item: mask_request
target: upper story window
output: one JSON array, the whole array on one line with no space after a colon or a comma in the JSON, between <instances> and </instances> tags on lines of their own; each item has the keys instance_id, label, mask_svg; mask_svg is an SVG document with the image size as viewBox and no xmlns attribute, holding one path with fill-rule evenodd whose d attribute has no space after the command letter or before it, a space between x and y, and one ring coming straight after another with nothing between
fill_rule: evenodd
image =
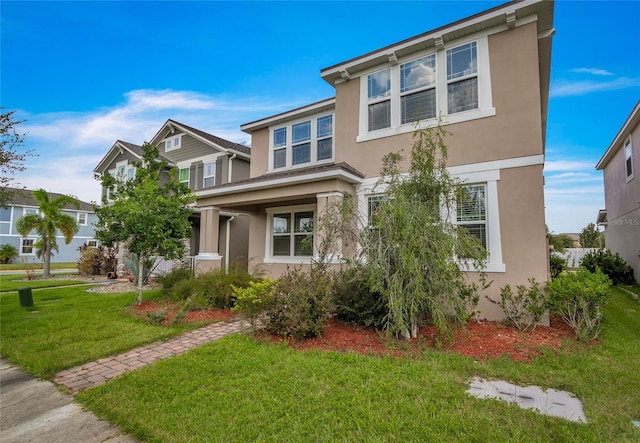
<instances>
[{"instance_id":1,"label":"upper story window","mask_svg":"<svg viewBox=\"0 0 640 443\"><path fill-rule=\"evenodd\" d=\"M440 115L445 116L445 123L453 123L495 115L495 110L492 106L488 43L486 36L474 41L449 47L430 53L425 53L402 59L396 65L389 61L389 66L370 73L361 77L359 129L358 142L376 138L411 132L415 130L415 122L434 124Z\"/></svg>"},{"instance_id":2,"label":"upper story window","mask_svg":"<svg viewBox=\"0 0 640 443\"><path fill-rule=\"evenodd\" d=\"M188 167L186 168L180 168L179 171L179 181L187 186L189 186L190 172L190 168Z\"/></svg>"},{"instance_id":3,"label":"upper story window","mask_svg":"<svg viewBox=\"0 0 640 443\"><path fill-rule=\"evenodd\" d=\"M29 215L34 214L32 215L37 215L39 214L39 210L35 208L24 208L23 210L23 214L25 215Z\"/></svg>"},{"instance_id":4,"label":"upper story window","mask_svg":"<svg viewBox=\"0 0 640 443\"><path fill-rule=\"evenodd\" d=\"M447 50L447 89L448 113L455 113L478 108L478 102L477 57L477 46L476 42L472 42L449 50Z\"/></svg>"},{"instance_id":5,"label":"upper story window","mask_svg":"<svg viewBox=\"0 0 640 443\"><path fill-rule=\"evenodd\" d=\"M271 152L269 169L273 170L293 166L301 166L323 161L330 161L333 157L333 115L329 114L297 122L287 126L275 128L271 132Z\"/></svg>"},{"instance_id":6,"label":"upper story window","mask_svg":"<svg viewBox=\"0 0 640 443\"><path fill-rule=\"evenodd\" d=\"M181 141L182 135L174 135L170 136L164 140L164 144L165 152L171 151L177 149L181 148Z\"/></svg>"},{"instance_id":7,"label":"upper story window","mask_svg":"<svg viewBox=\"0 0 640 443\"><path fill-rule=\"evenodd\" d=\"M11 220L12 210L9 208L0 207L0 222L10 222Z\"/></svg>"},{"instance_id":8,"label":"upper story window","mask_svg":"<svg viewBox=\"0 0 640 443\"><path fill-rule=\"evenodd\" d=\"M83 213L79 212L78 214L77 212L77 221L78 225L85 226L87 225L87 213Z\"/></svg>"},{"instance_id":9,"label":"upper story window","mask_svg":"<svg viewBox=\"0 0 640 443\"><path fill-rule=\"evenodd\" d=\"M627 181L632 179L634 176L633 165L632 152L632 148L631 139L629 138L625 143L624 151L625 159L625 169Z\"/></svg>"},{"instance_id":10,"label":"upper story window","mask_svg":"<svg viewBox=\"0 0 640 443\"><path fill-rule=\"evenodd\" d=\"M133 180L135 177L135 167L129 167L127 170L127 180Z\"/></svg>"},{"instance_id":11,"label":"upper story window","mask_svg":"<svg viewBox=\"0 0 640 443\"><path fill-rule=\"evenodd\" d=\"M215 176L216 162L210 162L204 163L203 176L203 188L211 187L215 185Z\"/></svg>"}]
</instances>

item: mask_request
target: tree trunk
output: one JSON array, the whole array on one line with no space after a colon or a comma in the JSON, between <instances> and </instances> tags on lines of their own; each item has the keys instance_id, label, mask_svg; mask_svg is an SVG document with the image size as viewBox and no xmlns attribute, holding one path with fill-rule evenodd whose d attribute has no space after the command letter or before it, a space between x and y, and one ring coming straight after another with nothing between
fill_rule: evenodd
<instances>
[{"instance_id":1,"label":"tree trunk","mask_svg":"<svg viewBox=\"0 0 640 443\"><path fill-rule=\"evenodd\" d=\"M142 302L142 296L144 277L144 255L139 253L138 258L138 269L137 284L138 288L137 303L139 306Z\"/></svg>"},{"instance_id":2,"label":"tree trunk","mask_svg":"<svg viewBox=\"0 0 640 443\"><path fill-rule=\"evenodd\" d=\"M46 239L44 243L43 258L43 278L49 278L50 276L50 271L51 249L51 245L50 240Z\"/></svg>"}]
</instances>

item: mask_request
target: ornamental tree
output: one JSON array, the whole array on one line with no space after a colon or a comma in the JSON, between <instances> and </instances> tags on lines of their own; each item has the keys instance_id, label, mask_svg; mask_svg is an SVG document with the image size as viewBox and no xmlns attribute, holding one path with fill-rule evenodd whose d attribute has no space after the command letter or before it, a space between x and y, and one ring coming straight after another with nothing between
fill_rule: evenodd
<instances>
[{"instance_id":1,"label":"ornamental tree","mask_svg":"<svg viewBox=\"0 0 640 443\"><path fill-rule=\"evenodd\" d=\"M594 223L590 223L584 228L583 228L579 236L579 240L582 248L596 248L600 247L600 232Z\"/></svg>"},{"instance_id":2,"label":"ornamental tree","mask_svg":"<svg viewBox=\"0 0 640 443\"><path fill-rule=\"evenodd\" d=\"M129 252L138 259L138 270L145 269L144 263L153 256L162 256L166 259L178 259L183 257L185 249L184 239L191 237L192 229L189 219L192 211L187 205L193 200L193 196L187 186L177 180L177 171L175 167L168 170L166 161L160 160L158 148L145 142L142 147L143 153L142 162L136 164L136 173L134 178L128 180L124 177L115 177L107 173L101 178L103 187L108 190L109 200L105 195L102 207L95 209L98 220L96 227L96 238L108 246L112 246L118 242L127 242ZM137 304L142 303L142 287L145 277L140 271L137 280Z\"/></svg>"},{"instance_id":3,"label":"ornamental tree","mask_svg":"<svg viewBox=\"0 0 640 443\"><path fill-rule=\"evenodd\" d=\"M17 131L16 127L25 121L17 121L12 118L15 111L6 112L2 112L3 108L0 107L0 207L5 207L11 202L13 191L9 187L13 178L10 176L25 170L24 163L27 157L36 155L30 150L20 153L20 149L24 143L24 135Z\"/></svg>"},{"instance_id":4,"label":"ornamental tree","mask_svg":"<svg viewBox=\"0 0 640 443\"><path fill-rule=\"evenodd\" d=\"M384 189L386 196L370 220L370 228L364 230L365 238L366 268L371 289L382 294L388 304L387 330L403 338L414 338L424 321L430 319L442 335L449 333L452 320L463 320L468 317L469 300L476 297L476 286L467 284L463 270L468 266L483 270L487 253L478 240L463 227L456 224L455 208L470 208L474 201L464 184L450 176L446 168L447 150L445 139L448 134L441 126L415 131L413 148L410 155L408 173L403 173L401 167L404 158L400 152L387 154L384 158L378 189Z\"/></svg>"},{"instance_id":5,"label":"ornamental tree","mask_svg":"<svg viewBox=\"0 0 640 443\"><path fill-rule=\"evenodd\" d=\"M35 244L37 256L43 258L43 277L47 279L50 275L50 266L52 251L58 251L58 247L56 239L56 234L58 230L63 234L66 244L70 243L79 228L75 218L70 215L62 213L62 210L70 206L79 209L80 205L79 201L72 196L62 195L52 199L49 198L49 193L43 189L39 189L31 192L38 203L39 210L39 214L26 214L16 221L16 229L23 237L35 230L40 238Z\"/></svg>"}]
</instances>

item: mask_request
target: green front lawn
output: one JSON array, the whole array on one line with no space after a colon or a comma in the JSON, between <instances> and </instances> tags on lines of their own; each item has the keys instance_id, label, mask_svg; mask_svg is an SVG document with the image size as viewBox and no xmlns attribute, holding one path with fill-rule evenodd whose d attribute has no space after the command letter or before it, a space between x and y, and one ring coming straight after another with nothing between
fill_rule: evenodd
<instances>
[{"instance_id":1,"label":"green front lawn","mask_svg":"<svg viewBox=\"0 0 640 443\"><path fill-rule=\"evenodd\" d=\"M31 269L38 270L43 270L43 263L39 262L37 263L20 263L0 264L0 271L11 271ZM78 263L76 262L62 262L58 263L50 263L50 269L52 270L73 269L77 269Z\"/></svg>"},{"instance_id":2,"label":"green front lawn","mask_svg":"<svg viewBox=\"0 0 640 443\"><path fill-rule=\"evenodd\" d=\"M125 351L154 341L171 337L198 326L192 323L169 327L154 326L138 318L126 314L126 308L135 302L135 292L109 294L87 293L87 286L32 291L34 308L21 308L17 292L0 293L0 353L33 374L50 380L59 371L93 360ZM144 296L145 300L158 296L158 292L148 291Z\"/></svg>"},{"instance_id":3,"label":"green front lawn","mask_svg":"<svg viewBox=\"0 0 640 443\"><path fill-rule=\"evenodd\" d=\"M640 441L640 429L634 427L631 421L640 419L640 305L620 289L613 288L613 297L606 310L606 322L599 344L569 346L570 351L557 354L550 351L530 364L512 362L506 359L482 362L450 353L427 349L420 359L387 358L314 351L298 351L264 342L257 342L246 336L232 336L125 375L106 384L84 392L76 397L81 403L141 440L158 442L263 441L267 442L338 441L437 441L566 441L609 442ZM501 379L523 385L535 385L573 392L583 401L588 425L550 417L497 400L480 400L466 394L467 384L472 376Z\"/></svg>"},{"instance_id":4,"label":"green front lawn","mask_svg":"<svg viewBox=\"0 0 640 443\"><path fill-rule=\"evenodd\" d=\"M86 281L73 279L65 280L25 280L26 274L17 275L11 274L6 275L0 275L0 292L18 291L18 289L28 287L33 289L82 284L86 283ZM77 274L69 276L76 278Z\"/></svg>"}]
</instances>

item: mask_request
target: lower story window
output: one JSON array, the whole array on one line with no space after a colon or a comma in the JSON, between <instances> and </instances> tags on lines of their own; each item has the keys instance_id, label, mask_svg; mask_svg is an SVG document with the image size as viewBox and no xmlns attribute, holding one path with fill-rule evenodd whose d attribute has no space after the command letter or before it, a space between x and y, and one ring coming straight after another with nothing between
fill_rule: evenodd
<instances>
[{"instance_id":1,"label":"lower story window","mask_svg":"<svg viewBox=\"0 0 640 443\"><path fill-rule=\"evenodd\" d=\"M23 238L21 241L21 254L35 254L35 241L36 240L32 239Z\"/></svg>"},{"instance_id":2,"label":"lower story window","mask_svg":"<svg viewBox=\"0 0 640 443\"><path fill-rule=\"evenodd\" d=\"M457 221L458 225L464 226L470 234L476 237L484 248L487 249L487 213L486 188L486 184L475 184L463 187L463 192L457 203Z\"/></svg>"},{"instance_id":3,"label":"lower story window","mask_svg":"<svg viewBox=\"0 0 640 443\"><path fill-rule=\"evenodd\" d=\"M292 211L290 212L282 212L273 214L272 223L272 255L279 257L307 257L313 255L314 245L314 236L313 232L314 224L314 211Z\"/></svg>"}]
</instances>

